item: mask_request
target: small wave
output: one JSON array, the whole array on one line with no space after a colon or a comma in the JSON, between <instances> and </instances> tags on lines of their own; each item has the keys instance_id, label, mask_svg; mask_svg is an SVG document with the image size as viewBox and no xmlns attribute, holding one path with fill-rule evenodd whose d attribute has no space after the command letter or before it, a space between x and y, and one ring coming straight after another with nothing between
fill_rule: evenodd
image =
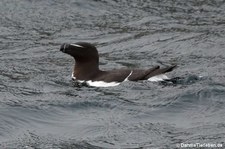
<instances>
[{"instance_id":1,"label":"small wave","mask_svg":"<svg viewBox=\"0 0 225 149\"><path fill-rule=\"evenodd\" d=\"M190 85L198 82L199 81L207 79L208 78L196 75L188 75L190 76L180 77L176 77L169 79L164 80L160 82L161 84L166 85Z\"/></svg>"}]
</instances>

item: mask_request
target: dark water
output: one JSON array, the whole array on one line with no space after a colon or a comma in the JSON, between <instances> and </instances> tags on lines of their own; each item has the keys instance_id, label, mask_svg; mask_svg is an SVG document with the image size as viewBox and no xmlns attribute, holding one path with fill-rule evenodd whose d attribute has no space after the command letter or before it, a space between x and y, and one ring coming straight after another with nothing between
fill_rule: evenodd
<instances>
[{"instance_id":1,"label":"dark water","mask_svg":"<svg viewBox=\"0 0 225 149\"><path fill-rule=\"evenodd\" d=\"M7 149L16 148L14 149L85 148L176 148L179 143L209 143L213 144L220 143L225 146L225 30L225 0L189 0L185 1L173 0L142 0L138 1L132 0L68 0L64 1L56 0L0 0L0 7L0 103L0 148ZM58 51L61 43L73 43L78 41L84 41L96 44L100 53L101 69L108 69L126 67L148 68L154 65L168 65L176 63L180 66L168 76L181 78L173 83L155 83L146 81L138 82L126 82L116 87L104 88L98 88L83 86L77 87L70 79L73 62L73 58Z\"/></svg>"}]
</instances>

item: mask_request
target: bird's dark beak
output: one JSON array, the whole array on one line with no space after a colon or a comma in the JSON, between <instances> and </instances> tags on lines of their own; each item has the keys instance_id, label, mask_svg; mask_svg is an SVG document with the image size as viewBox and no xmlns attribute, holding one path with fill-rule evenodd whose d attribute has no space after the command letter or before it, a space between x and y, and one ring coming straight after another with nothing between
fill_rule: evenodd
<instances>
[{"instance_id":1,"label":"bird's dark beak","mask_svg":"<svg viewBox=\"0 0 225 149\"><path fill-rule=\"evenodd\" d=\"M68 50L69 44L63 43L60 48L60 52L61 51L65 53L66 53L67 48Z\"/></svg>"}]
</instances>

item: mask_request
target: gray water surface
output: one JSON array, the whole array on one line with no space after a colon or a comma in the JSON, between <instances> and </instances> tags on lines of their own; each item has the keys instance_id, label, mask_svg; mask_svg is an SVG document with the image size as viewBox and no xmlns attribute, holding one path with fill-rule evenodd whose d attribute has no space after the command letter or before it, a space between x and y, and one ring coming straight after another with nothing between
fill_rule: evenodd
<instances>
[{"instance_id":1,"label":"gray water surface","mask_svg":"<svg viewBox=\"0 0 225 149\"><path fill-rule=\"evenodd\" d=\"M219 143L225 145L225 52L225 0L214 1L208 0L189 0L185 1L173 0L152 0L148 1L142 0L138 1L132 0L68 0L64 1L54 0L0 0L0 7L0 103L0 148L14 149L35 148L45 149L78 148L175 148L182 143L209 143L214 144ZM106 70L125 67L134 68L148 68L154 65L166 66L177 63L179 67L167 76L179 78L172 83L167 82L155 83L147 81L131 82L125 82L118 86L106 88L99 88L84 86L77 86L70 78L74 61L71 57L60 52L59 48L62 43L74 43L80 41L90 42L96 45L100 54L100 68Z\"/></svg>"}]
</instances>

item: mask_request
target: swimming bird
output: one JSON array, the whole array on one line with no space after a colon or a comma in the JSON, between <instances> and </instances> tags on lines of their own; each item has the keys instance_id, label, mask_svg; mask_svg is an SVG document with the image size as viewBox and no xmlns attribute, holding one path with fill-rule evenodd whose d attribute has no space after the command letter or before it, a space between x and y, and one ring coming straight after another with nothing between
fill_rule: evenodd
<instances>
[{"instance_id":1,"label":"swimming bird","mask_svg":"<svg viewBox=\"0 0 225 149\"><path fill-rule=\"evenodd\" d=\"M150 79L154 77L160 75L163 77L161 80L165 79L169 79L168 77L164 75L164 74L173 70L176 66L177 65L173 65L165 68L160 68L160 66L155 66L151 68L147 69L117 69L108 71L104 71L100 69L99 68L99 55L96 47L93 45L89 43L85 42L76 42L78 43L71 44L67 44L65 43L61 45L60 50L61 51L71 56L75 59L75 63L72 75L72 78L80 82L86 82L91 86L114 86L119 84L124 81L152 80Z\"/></svg>"}]
</instances>

